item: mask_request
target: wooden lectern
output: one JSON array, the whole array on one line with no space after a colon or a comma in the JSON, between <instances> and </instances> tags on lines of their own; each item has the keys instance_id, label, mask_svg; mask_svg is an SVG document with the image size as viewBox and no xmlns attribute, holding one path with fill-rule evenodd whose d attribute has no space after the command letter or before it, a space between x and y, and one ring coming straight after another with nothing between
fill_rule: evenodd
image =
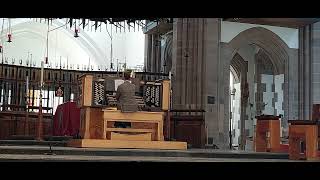
<instances>
[{"instance_id":1,"label":"wooden lectern","mask_svg":"<svg viewBox=\"0 0 320 180\"><path fill-rule=\"evenodd\" d=\"M296 160L302 159L307 160L315 160L319 159L318 156L318 129L319 123L318 121L304 120L292 120L290 121L289 122L289 159Z\"/></svg>"},{"instance_id":2,"label":"wooden lectern","mask_svg":"<svg viewBox=\"0 0 320 180\"><path fill-rule=\"evenodd\" d=\"M256 134L255 141L255 151L258 152L279 152L280 150L280 121L278 116L267 115L263 115L261 116L257 116Z\"/></svg>"}]
</instances>

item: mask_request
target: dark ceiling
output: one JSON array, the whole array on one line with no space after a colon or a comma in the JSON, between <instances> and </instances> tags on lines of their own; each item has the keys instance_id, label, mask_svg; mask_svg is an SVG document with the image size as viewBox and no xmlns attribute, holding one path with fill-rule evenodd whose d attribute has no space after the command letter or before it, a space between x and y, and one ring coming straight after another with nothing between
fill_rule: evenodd
<instances>
[{"instance_id":1,"label":"dark ceiling","mask_svg":"<svg viewBox=\"0 0 320 180\"><path fill-rule=\"evenodd\" d=\"M159 22L163 22L171 24L173 22L173 18L67 18L69 23L71 27L76 25L84 27L88 25L88 20L95 22L94 24L95 28L99 27L102 23L107 23L112 24L121 30L123 28L127 28L139 26L143 28L145 28L146 24L144 24L150 21ZM278 26L292 28L297 28L305 26L320 21L320 18L221 18L225 21L244 23L257 24L265 25ZM77 20L78 24L77 25L75 20Z\"/></svg>"},{"instance_id":2,"label":"dark ceiling","mask_svg":"<svg viewBox=\"0 0 320 180\"><path fill-rule=\"evenodd\" d=\"M88 25L89 25L88 21L92 21L96 23L94 23L95 29L97 29L103 23L113 24L115 27L121 29L128 28L132 27L133 28L137 26L144 28L146 24L145 23L152 21L157 22L164 21L168 22L172 22L173 19L171 18L66 18L69 20L67 21L70 27L81 26L84 28ZM50 18L50 20L54 19L56 18ZM78 22L78 24L75 23Z\"/></svg>"}]
</instances>

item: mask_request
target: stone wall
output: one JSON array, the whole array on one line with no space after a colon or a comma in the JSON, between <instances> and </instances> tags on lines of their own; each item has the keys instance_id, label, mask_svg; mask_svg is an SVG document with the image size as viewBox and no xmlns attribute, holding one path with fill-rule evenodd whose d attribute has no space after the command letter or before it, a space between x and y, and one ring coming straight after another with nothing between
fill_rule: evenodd
<instances>
[{"instance_id":1,"label":"stone wall","mask_svg":"<svg viewBox=\"0 0 320 180\"><path fill-rule=\"evenodd\" d=\"M315 104L320 104L320 22L317 23L313 24L311 28L311 45L312 49L311 50L312 66L313 67L308 70L312 72L312 85L311 83L312 89L312 95L313 95L312 99L312 103ZM312 109L311 107L308 109Z\"/></svg>"},{"instance_id":2,"label":"stone wall","mask_svg":"<svg viewBox=\"0 0 320 180\"><path fill-rule=\"evenodd\" d=\"M216 18L201 19L187 18L182 19L175 19L173 27L173 48L172 69L173 77L172 81L173 91L173 108L178 109L202 109L206 111L205 115L208 143L209 145L214 144L218 145L220 148L227 147L228 141L229 121L225 122L225 118L229 116L229 106L225 106L229 101L229 87L225 86L225 82L229 82L229 72L227 77L225 73L230 71L229 68L222 68L231 65L227 62L220 59L220 50L219 46L220 38L220 20ZM224 98L228 96L228 100Z\"/></svg>"},{"instance_id":3,"label":"stone wall","mask_svg":"<svg viewBox=\"0 0 320 180\"><path fill-rule=\"evenodd\" d=\"M238 89L235 97L242 99L246 94L246 86L244 82L249 82L248 87L249 94L246 100L237 102L233 100L234 103L233 112L241 111L240 116L234 115L234 141L241 134L245 134L244 138L254 135L255 120L254 116L262 113L278 115L283 113L282 126L287 130L287 120L292 119L298 119L302 100L301 97L306 96L306 88L303 90L304 94L300 95L302 91L302 84L307 85L307 81L302 83L301 69L300 65L307 55L297 56L301 51L289 48L279 37L269 30L260 27L256 27L243 31L228 43L220 43L220 19L214 18L179 18L174 20L173 29L172 52L172 67L173 109L202 109L206 111L205 116L207 135L207 145L215 144L223 149L228 147L228 136L230 117L230 89L229 85L230 77L230 68L231 62L238 52L242 56L246 56L247 62L241 63L240 58L233 68L238 75ZM255 55L259 53L259 47L265 51L264 56L268 57L273 67L272 73L268 72L260 72L260 80L258 80L256 65L248 63L248 59L255 60ZM251 52L240 52L238 49L255 44L258 48L253 48ZM312 51L313 65L317 67L317 52ZM148 68L152 71L161 70L156 66L149 64ZM317 93L317 86L320 82L313 81L313 91ZM266 105L259 112L259 101L264 102ZM318 26L313 26L314 39L318 38L316 35ZM246 140L240 138L238 142L241 144L246 144ZM319 73L313 68L313 78ZM313 102L318 102L317 96L313 96ZM304 72L308 71L304 66ZM241 109L244 104L245 109ZM313 41L315 45L317 41Z\"/></svg>"},{"instance_id":4,"label":"stone wall","mask_svg":"<svg viewBox=\"0 0 320 180\"><path fill-rule=\"evenodd\" d=\"M272 64L276 66L275 72L276 74L273 78L274 81L272 87L272 91L268 92L261 92L261 98L258 92L256 101L260 98L261 102L263 99L262 94L273 93L272 102L272 107L274 107L274 114L277 115L281 114L286 115L281 120L284 128L283 132L287 133L287 120L292 119L298 119L299 105L303 102L298 97L298 92L306 92L308 88L302 88L298 89L298 68L305 67L302 65L305 58L301 58L300 64L298 66L298 54L302 52L294 48L290 48L274 34L267 31L262 28L253 28L245 30L248 32L238 33L238 36L233 37L233 39L228 41L225 46L221 46L222 48L230 46L233 50L229 50L230 56L234 55L235 51L247 44L255 44L268 51L267 53L272 62ZM264 91L267 88L265 83L261 85L257 84L254 90L259 90L261 87ZM249 119L249 114L250 110L246 110L245 115L243 119ZM256 103L257 109L256 113L259 114L259 105L257 101ZM247 130L242 133L250 134L253 131ZM227 52L227 50L221 50L221 52ZM222 56L229 56L226 54L222 54ZM261 31L265 31L262 36ZM298 47L302 47L301 42ZM305 72L310 72L309 70L305 70ZM305 77L309 80L308 76L303 76ZM256 124L253 121L253 126ZM307 83L304 84L309 87ZM249 125L245 126L249 128Z\"/></svg>"}]
</instances>

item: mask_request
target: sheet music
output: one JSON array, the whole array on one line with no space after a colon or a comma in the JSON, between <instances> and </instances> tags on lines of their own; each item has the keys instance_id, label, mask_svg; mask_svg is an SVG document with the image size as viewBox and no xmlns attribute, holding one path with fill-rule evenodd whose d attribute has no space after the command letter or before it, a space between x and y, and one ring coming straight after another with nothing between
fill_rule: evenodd
<instances>
[{"instance_id":1,"label":"sheet music","mask_svg":"<svg viewBox=\"0 0 320 180\"><path fill-rule=\"evenodd\" d=\"M124 83L124 80L120 79L113 80L115 81L115 91L117 91L118 86Z\"/></svg>"}]
</instances>

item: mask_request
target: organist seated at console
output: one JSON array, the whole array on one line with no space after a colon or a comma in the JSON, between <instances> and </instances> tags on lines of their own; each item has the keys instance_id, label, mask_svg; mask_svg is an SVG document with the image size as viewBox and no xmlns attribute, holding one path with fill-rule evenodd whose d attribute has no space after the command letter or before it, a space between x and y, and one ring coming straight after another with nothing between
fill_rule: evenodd
<instances>
[{"instance_id":1,"label":"organist seated at console","mask_svg":"<svg viewBox=\"0 0 320 180\"><path fill-rule=\"evenodd\" d=\"M121 112L134 112L138 111L138 105L136 101L135 95L135 91L136 91L135 85L130 82L130 76L131 76L130 72L125 72L124 75L124 83L118 86L116 93L117 104L117 108L121 110ZM114 126L118 128L124 128L131 127L131 123L129 122L115 122Z\"/></svg>"}]
</instances>

